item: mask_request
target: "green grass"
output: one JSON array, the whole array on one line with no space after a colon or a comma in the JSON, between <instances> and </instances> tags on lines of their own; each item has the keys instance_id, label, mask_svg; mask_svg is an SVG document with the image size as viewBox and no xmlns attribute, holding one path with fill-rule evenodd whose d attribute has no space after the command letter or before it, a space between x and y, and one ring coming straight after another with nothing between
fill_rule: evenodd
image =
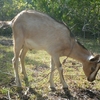
<instances>
[{"instance_id":1,"label":"green grass","mask_svg":"<svg viewBox=\"0 0 100 100\"><path fill-rule=\"evenodd\" d=\"M55 70L55 74L54 81L57 89L56 93L51 92L49 89L49 76L50 70L49 66L50 62L50 56L44 51L28 51L28 52L25 59L25 65L28 77L29 84L32 89L33 87L33 93L29 93L30 100L58 100L57 97L62 98L63 98L62 91L62 86L59 79L59 75L57 70ZM98 73L97 80L91 83L86 80L86 77L83 72L82 68L82 64L77 61L73 60L75 59L68 58L67 61L63 67L64 71L64 77L72 94L75 96L79 93L80 90L91 89L89 90L96 91L94 90L99 91L100 89L100 73L99 75ZM14 75L13 71L12 62L11 63L13 56L12 46L2 45L0 43L0 97L7 96L9 90L11 98L13 99L17 98L17 100L21 100L22 97L17 92L17 90L15 86L12 81L13 81ZM23 91L25 91L26 87L25 85L25 81L23 80L23 76L20 72L21 82L23 87ZM63 57L59 60L63 61L65 57ZM94 48L98 50L98 47L97 46ZM20 71L20 66L19 68L19 73ZM89 46L88 44L87 47Z\"/></svg>"}]
</instances>

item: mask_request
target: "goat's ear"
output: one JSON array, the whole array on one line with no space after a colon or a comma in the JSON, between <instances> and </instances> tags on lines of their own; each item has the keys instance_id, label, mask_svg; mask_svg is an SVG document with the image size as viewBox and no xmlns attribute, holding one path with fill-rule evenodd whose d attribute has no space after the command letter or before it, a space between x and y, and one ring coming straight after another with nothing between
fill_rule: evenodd
<instances>
[{"instance_id":1,"label":"goat's ear","mask_svg":"<svg viewBox=\"0 0 100 100\"><path fill-rule=\"evenodd\" d=\"M88 59L91 61L97 61L97 63L100 59L100 55L96 55L94 58Z\"/></svg>"}]
</instances>

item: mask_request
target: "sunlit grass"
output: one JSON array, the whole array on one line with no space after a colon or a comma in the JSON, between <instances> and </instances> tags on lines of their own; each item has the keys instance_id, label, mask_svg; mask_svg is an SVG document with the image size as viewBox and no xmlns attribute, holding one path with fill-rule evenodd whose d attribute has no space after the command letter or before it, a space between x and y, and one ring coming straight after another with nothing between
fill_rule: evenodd
<instances>
[{"instance_id":1,"label":"sunlit grass","mask_svg":"<svg viewBox=\"0 0 100 100\"><path fill-rule=\"evenodd\" d=\"M31 50L33 51L28 51L27 55L26 53L25 63L25 67L27 72L29 84L29 85L37 92L29 97L33 100L36 100L36 98L41 98L40 100L46 100L43 98L48 98L49 93L50 95L49 84L50 67L50 55L44 51L39 51ZM65 80L68 85L69 89L70 89L71 93L75 93L73 92L78 90L75 89L84 89L88 88L94 90L92 89L100 90L100 74L98 74L97 79L97 80L91 83L87 81L86 77L83 72L82 65L81 63L73 59L69 58L68 58L65 64L63 65L64 73L63 72ZM14 76L12 64L13 52L12 46L10 46L0 45L0 95L6 95L9 90L11 94L13 94L17 91L15 90L12 89L14 88L9 88L9 83L10 85L11 80ZM59 76L57 69L56 68L54 75L55 73L54 79L55 85L58 90L62 90L62 84L60 83ZM25 82L23 79L23 75L20 72L20 65L19 68L19 73L21 78L21 82L24 89L26 87ZM62 63L65 58L66 57L64 57L61 57L60 59ZM13 87L13 86L14 85L10 86ZM42 95L42 98L41 97Z\"/></svg>"}]
</instances>

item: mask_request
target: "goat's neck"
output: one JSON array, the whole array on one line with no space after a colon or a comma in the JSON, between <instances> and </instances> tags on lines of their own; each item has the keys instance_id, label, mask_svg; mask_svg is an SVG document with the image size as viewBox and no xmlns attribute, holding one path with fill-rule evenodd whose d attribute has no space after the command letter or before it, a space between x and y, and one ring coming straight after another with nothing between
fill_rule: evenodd
<instances>
[{"instance_id":1,"label":"goat's neck","mask_svg":"<svg viewBox=\"0 0 100 100\"><path fill-rule=\"evenodd\" d=\"M75 59L79 61L84 64L85 62L89 61L90 58L93 57L91 53L86 49L84 48L76 42L75 43L75 44L71 54L70 57Z\"/></svg>"}]
</instances>

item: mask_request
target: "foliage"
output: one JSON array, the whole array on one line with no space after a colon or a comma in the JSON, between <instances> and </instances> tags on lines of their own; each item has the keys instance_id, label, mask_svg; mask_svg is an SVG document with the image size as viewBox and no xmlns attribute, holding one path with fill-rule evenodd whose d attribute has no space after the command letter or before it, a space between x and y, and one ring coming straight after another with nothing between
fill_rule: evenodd
<instances>
[{"instance_id":1,"label":"foliage","mask_svg":"<svg viewBox=\"0 0 100 100\"><path fill-rule=\"evenodd\" d=\"M100 24L100 1L98 0L87 0L89 1L83 0L0 0L0 20L10 20L17 14L24 9L34 9L48 14L54 18L58 20L63 21L68 24L72 31L76 36L80 36L86 38L95 38L100 44L100 28L99 30ZM9 31L10 33L12 32L10 31Z\"/></svg>"}]
</instances>

